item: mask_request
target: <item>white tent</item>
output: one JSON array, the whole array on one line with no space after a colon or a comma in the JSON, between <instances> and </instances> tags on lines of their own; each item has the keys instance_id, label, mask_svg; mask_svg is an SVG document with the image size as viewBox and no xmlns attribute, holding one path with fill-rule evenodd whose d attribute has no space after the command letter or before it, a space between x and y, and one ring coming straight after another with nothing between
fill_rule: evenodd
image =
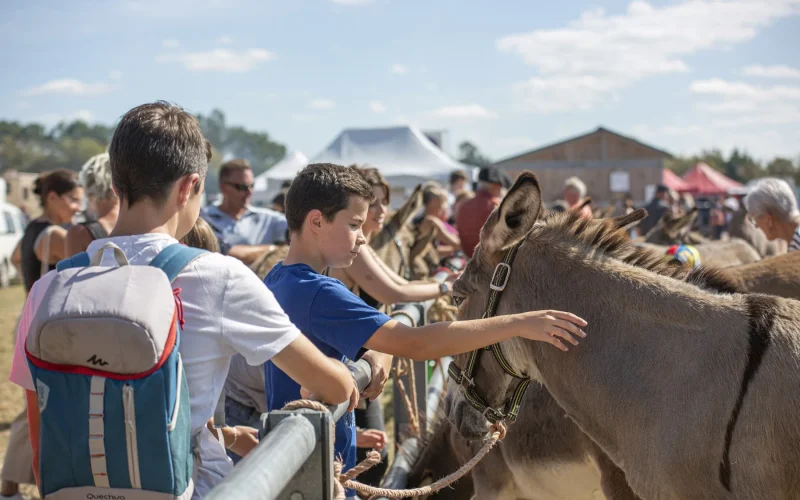
<instances>
[{"instance_id":1,"label":"white tent","mask_svg":"<svg viewBox=\"0 0 800 500\"><path fill-rule=\"evenodd\" d=\"M361 164L369 164L378 168L392 186L392 205L397 206L416 185L431 180L446 184L451 172L458 170L472 171L472 167L463 164L453 159L440 149L417 128L410 126L395 126L397 127L362 129L347 129L342 131L328 147L312 159L310 163L333 163L342 165Z\"/></svg>"},{"instance_id":2,"label":"white tent","mask_svg":"<svg viewBox=\"0 0 800 500\"><path fill-rule=\"evenodd\" d=\"M308 165L309 161L306 155L298 151L293 151L287 155L272 167L265 172L256 177L254 183L253 202L259 204L268 204L279 192L283 181L292 180L298 172Z\"/></svg>"}]
</instances>

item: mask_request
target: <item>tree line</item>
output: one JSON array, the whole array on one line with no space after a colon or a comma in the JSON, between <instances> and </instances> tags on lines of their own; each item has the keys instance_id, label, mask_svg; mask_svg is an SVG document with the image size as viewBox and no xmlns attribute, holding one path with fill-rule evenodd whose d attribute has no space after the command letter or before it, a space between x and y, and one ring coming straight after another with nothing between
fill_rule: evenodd
<instances>
[{"instance_id":1,"label":"tree line","mask_svg":"<svg viewBox=\"0 0 800 500\"><path fill-rule=\"evenodd\" d=\"M37 173L58 168L77 170L91 157L106 150L113 134L114 127L101 124L89 124L82 120L60 123L49 129L40 124L0 120L0 172L6 169ZM233 158L245 158L251 163L255 175L260 174L279 161L286 153L286 146L272 139L266 132L251 131L240 126L228 125L224 113L216 108L207 115L198 114L197 117L205 136L212 145L212 157L207 184L207 190L217 192L217 174L219 166L226 160Z\"/></svg>"}]
</instances>

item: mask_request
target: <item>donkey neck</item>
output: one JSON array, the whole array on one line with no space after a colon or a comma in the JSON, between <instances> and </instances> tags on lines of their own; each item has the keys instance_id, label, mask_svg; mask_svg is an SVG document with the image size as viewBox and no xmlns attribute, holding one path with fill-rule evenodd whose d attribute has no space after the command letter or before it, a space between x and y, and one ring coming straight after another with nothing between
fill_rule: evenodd
<instances>
[{"instance_id":1,"label":"donkey neck","mask_svg":"<svg viewBox=\"0 0 800 500\"><path fill-rule=\"evenodd\" d=\"M710 398L721 385L735 390L735 382L708 379L728 372L721 370L708 374L708 367L721 363L737 373L747 354L747 319L740 295L713 295L688 284L610 259L602 261L571 249L533 244L516 258L532 263L527 268L515 267L514 283L505 293L529 298L524 302L501 304L501 313L521 310L554 309L573 312L588 321L587 338L566 354L540 342L514 341L509 345L511 363L526 359L528 373L538 376L567 414L619 464L643 458L630 455L640 448L624 445L635 437L628 430L648 425L659 429L661 420L669 416L664 405L679 405L693 399Z\"/></svg>"}]
</instances>

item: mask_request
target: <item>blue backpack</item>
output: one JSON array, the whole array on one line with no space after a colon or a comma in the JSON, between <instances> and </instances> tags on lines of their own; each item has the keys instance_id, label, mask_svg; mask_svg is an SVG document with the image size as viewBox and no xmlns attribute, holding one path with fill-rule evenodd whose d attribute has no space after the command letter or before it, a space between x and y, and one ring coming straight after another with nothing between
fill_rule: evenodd
<instances>
[{"instance_id":1,"label":"blue backpack","mask_svg":"<svg viewBox=\"0 0 800 500\"><path fill-rule=\"evenodd\" d=\"M96 499L153 500L190 499L193 491L194 446L191 431L189 395L179 350L183 313L178 289L173 290L171 283L184 267L206 252L179 244L171 245L158 254L148 266L130 265L121 249L112 243L108 243L90 258L85 252L59 263L56 274L32 321L26 343L27 356L37 394L40 414L40 448L39 471L41 493L48 500ZM105 250L113 250L118 267L100 267Z\"/></svg>"}]
</instances>

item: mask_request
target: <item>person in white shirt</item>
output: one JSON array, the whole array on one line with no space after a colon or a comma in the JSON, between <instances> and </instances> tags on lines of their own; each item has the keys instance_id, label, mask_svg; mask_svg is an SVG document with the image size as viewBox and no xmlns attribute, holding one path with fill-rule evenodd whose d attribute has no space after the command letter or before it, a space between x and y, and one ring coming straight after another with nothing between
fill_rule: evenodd
<instances>
[{"instance_id":1,"label":"person in white shirt","mask_svg":"<svg viewBox=\"0 0 800 500\"><path fill-rule=\"evenodd\" d=\"M324 356L289 320L271 293L245 265L231 257L210 253L195 260L175 280L174 286L181 289L185 326L180 349L190 394L192 430L199 435L199 460L193 498L198 500L223 479L233 466L222 445L207 427L225 382L232 356L239 352L250 365L261 365L270 359L303 387L323 400L336 405L349 399L352 407L357 403L358 390L348 369L340 362ZM123 250L132 265L146 265L167 246L178 242L193 226L198 216L211 147L203 136L196 118L179 107L161 101L136 107L124 115L115 131L109 150L114 189L120 200L120 216L110 238L93 241L87 250L91 254L111 241ZM56 273L52 271L36 282L30 293L20 321L10 380L25 389L34 455L34 470L38 472L39 416L37 398L25 356L25 343L32 318ZM103 265L113 264L105 259Z\"/></svg>"}]
</instances>

